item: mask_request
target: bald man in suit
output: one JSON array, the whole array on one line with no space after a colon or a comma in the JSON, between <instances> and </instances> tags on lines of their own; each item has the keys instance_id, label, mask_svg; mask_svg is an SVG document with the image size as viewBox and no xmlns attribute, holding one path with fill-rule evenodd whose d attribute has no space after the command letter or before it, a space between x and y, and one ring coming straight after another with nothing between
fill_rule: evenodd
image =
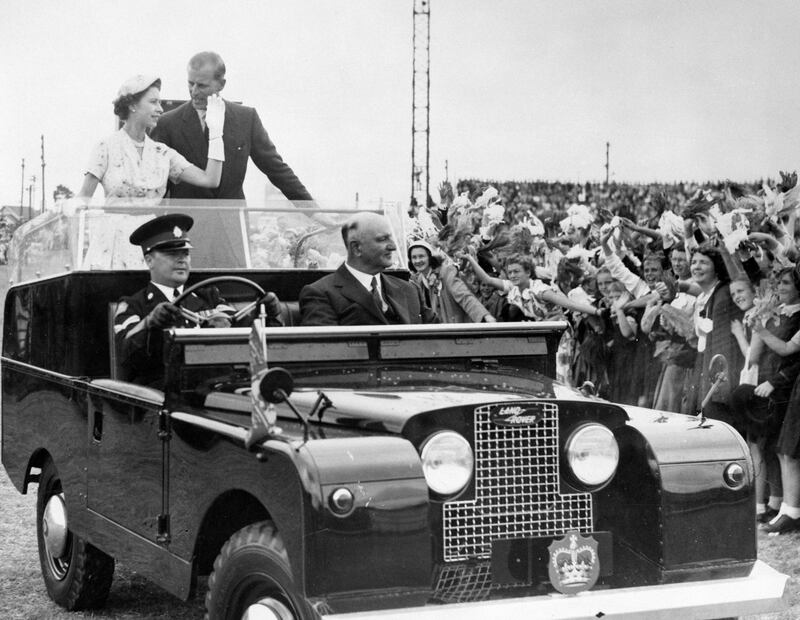
<instances>
[{"instance_id":1,"label":"bald man in suit","mask_svg":"<svg viewBox=\"0 0 800 620\"><path fill-rule=\"evenodd\" d=\"M402 279L387 275L382 272L392 266L394 253L396 249L388 222L384 217L366 211L353 216L342 228L342 235L347 251L347 259L336 271L303 288L300 293L301 325L365 325L436 323L436 317L432 310L425 305L419 289Z\"/></svg>"}]
</instances>

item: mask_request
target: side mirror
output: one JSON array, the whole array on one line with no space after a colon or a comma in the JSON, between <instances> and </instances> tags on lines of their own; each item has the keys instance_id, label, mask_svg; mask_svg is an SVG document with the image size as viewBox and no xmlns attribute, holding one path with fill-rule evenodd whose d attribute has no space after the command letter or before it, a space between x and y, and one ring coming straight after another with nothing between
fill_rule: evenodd
<instances>
[{"instance_id":1,"label":"side mirror","mask_svg":"<svg viewBox=\"0 0 800 620\"><path fill-rule=\"evenodd\" d=\"M261 395L266 402L273 403L283 402L293 392L293 380L291 374L286 370L279 367L269 369L259 383L259 391Z\"/></svg>"},{"instance_id":2,"label":"side mirror","mask_svg":"<svg viewBox=\"0 0 800 620\"><path fill-rule=\"evenodd\" d=\"M712 383L708 392L705 396L700 406L700 410L698 414L700 422L697 428L707 428L705 415L704 412L705 408L720 385L728 381L728 362L724 355L720 354L715 354L712 358L709 365L709 373Z\"/></svg>"},{"instance_id":3,"label":"side mirror","mask_svg":"<svg viewBox=\"0 0 800 620\"><path fill-rule=\"evenodd\" d=\"M716 354L712 358L709 365L709 372L714 381L718 381L723 382L728 380L728 362L724 355L720 354Z\"/></svg>"}]
</instances>

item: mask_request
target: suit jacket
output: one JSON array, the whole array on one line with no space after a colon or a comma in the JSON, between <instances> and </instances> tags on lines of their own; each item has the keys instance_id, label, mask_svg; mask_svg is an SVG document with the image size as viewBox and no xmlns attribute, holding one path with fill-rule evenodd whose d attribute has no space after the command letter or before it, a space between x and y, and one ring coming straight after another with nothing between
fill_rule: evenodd
<instances>
[{"instance_id":1,"label":"suit jacket","mask_svg":"<svg viewBox=\"0 0 800 620\"><path fill-rule=\"evenodd\" d=\"M171 184L168 189L170 198L201 199L245 199L242 187L249 158L289 200L312 200L311 196L289 166L281 158L263 126L255 109L225 100L225 117L223 129L223 137L225 156L219 188L200 188L187 183ZM208 157L208 140L196 112L189 101L161 116L150 137L175 149L190 162L200 168L205 169Z\"/></svg>"},{"instance_id":2,"label":"suit jacket","mask_svg":"<svg viewBox=\"0 0 800 620\"><path fill-rule=\"evenodd\" d=\"M292 170L281 158L263 126L255 109L226 101L223 134L225 156L219 188L202 188L187 183L169 184L167 197L175 199L245 199L242 186L249 157L269 179L290 200L312 200L311 196ZM240 268L245 266L241 223L237 211L216 210L212 211L196 211L193 215L195 222L191 237L197 250L193 254L194 267ZM189 101L161 116L150 137L176 150L198 168L205 169L208 157L208 138L200 123L199 117Z\"/></svg>"},{"instance_id":3,"label":"suit jacket","mask_svg":"<svg viewBox=\"0 0 800 620\"><path fill-rule=\"evenodd\" d=\"M457 268L451 262L440 265L439 271L440 289L437 294L431 294L431 308L442 323L482 322L483 318L491 313L469 289L459 276ZM424 299L424 286L419 273L412 273L411 282L421 290Z\"/></svg>"},{"instance_id":4,"label":"suit jacket","mask_svg":"<svg viewBox=\"0 0 800 620\"><path fill-rule=\"evenodd\" d=\"M336 271L303 288L300 293L299 300L301 314L301 325L372 325L389 324L388 320L377 307L371 295L348 270L343 263ZM436 321L436 316L424 303L420 292L414 285L395 277L381 274L381 283L384 296L397 315L400 323L407 324L430 323Z\"/></svg>"},{"instance_id":5,"label":"suit jacket","mask_svg":"<svg viewBox=\"0 0 800 620\"><path fill-rule=\"evenodd\" d=\"M163 349L163 329L153 327L148 329L144 327L144 319L160 302L169 301L160 290L151 282L144 288L130 296L121 298L114 317L115 344L120 367L119 371L120 379L154 387L162 387L164 378ZM207 287L188 296L180 305L195 312L212 309L223 302L216 288ZM188 322L184 322L181 327L191 326Z\"/></svg>"}]
</instances>

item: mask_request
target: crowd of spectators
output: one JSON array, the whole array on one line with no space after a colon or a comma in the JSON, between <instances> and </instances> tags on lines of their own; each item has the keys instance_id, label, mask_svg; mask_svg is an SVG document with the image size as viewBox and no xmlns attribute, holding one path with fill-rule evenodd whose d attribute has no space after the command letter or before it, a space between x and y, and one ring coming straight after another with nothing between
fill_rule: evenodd
<instances>
[{"instance_id":1,"label":"crowd of spectators","mask_svg":"<svg viewBox=\"0 0 800 620\"><path fill-rule=\"evenodd\" d=\"M586 392L618 402L726 421L747 439L757 470L757 517L763 529L774 534L800 529L800 271L796 218L800 203L797 175L781 172L778 181L768 179L745 185L730 182L655 184L649 185L494 181L471 179L439 186L440 200L408 212L409 268L430 304L448 310L440 313L445 321L531 321L562 319L568 324L557 355L558 378Z\"/></svg>"}]
</instances>

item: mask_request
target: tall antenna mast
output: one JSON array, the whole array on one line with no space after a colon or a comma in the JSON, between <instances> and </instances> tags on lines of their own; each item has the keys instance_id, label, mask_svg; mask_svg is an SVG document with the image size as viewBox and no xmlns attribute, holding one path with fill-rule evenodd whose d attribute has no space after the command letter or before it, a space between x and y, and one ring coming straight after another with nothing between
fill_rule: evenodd
<instances>
[{"instance_id":1,"label":"tall antenna mast","mask_svg":"<svg viewBox=\"0 0 800 620\"><path fill-rule=\"evenodd\" d=\"M412 145L411 198L420 206L426 206L429 193L429 173L430 101L430 7L429 0L414 0L413 25L413 60L412 83Z\"/></svg>"},{"instance_id":2,"label":"tall antenna mast","mask_svg":"<svg viewBox=\"0 0 800 620\"><path fill-rule=\"evenodd\" d=\"M26 159L22 158L21 165L21 172L22 170L21 179L21 185L20 206L20 219L22 219L22 211L24 204L25 180L25 160Z\"/></svg>"}]
</instances>

